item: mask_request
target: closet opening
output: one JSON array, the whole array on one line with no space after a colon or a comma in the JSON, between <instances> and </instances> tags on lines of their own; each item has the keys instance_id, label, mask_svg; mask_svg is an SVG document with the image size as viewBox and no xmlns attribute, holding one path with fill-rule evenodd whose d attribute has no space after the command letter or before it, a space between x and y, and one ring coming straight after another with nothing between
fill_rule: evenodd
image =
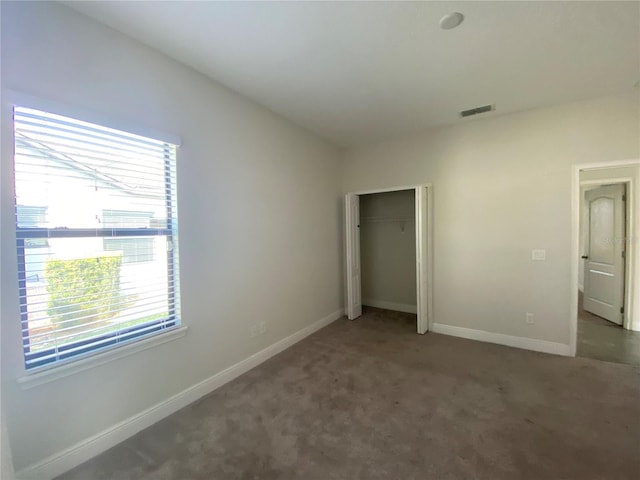
<instances>
[{"instance_id":1,"label":"closet opening","mask_svg":"<svg viewBox=\"0 0 640 480\"><path fill-rule=\"evenodd\" d=\"M360 246L361 268L362 305L407 313L417 314L417 292L415 238L415 190L403 190L397 191L360 195Z\"/></svg>"},{"instance_id":2,"label":"closet opening","mask_svg":"<svg viewBox=\"0 0 640 480\"><path fill-rule=\"evenodd\" d=\"M431 238L432 198L431 185L421 185L350 193L346 195L346 225L347 309L348 318L352 320L362 315L363 305L416 315L416 331L421 334L426 333L432 320L431 305L432 293L432 242Z\"/></svg>"}]
</instances>

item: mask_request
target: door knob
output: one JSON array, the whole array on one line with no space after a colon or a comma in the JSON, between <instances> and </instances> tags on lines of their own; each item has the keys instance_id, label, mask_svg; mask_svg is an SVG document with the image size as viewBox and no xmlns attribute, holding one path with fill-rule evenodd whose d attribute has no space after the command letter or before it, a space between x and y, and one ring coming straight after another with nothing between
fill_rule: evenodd
<instances>
[{"instance_id":1,"label":"door knob","mask_svg":"<svg viewBox=\"0 0 640 480\"><path fill-rule=\"evenodd\" d=\"M584 259L588 259L589 258L588 255L582 255L581 258Z\"/></svg>"}]
</instances>

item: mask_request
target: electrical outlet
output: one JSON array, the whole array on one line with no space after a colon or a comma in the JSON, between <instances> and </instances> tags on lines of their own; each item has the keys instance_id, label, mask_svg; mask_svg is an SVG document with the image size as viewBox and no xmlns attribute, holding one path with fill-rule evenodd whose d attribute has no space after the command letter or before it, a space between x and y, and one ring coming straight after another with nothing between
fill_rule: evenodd
<instances>
[{"instance_id":1,"label":"electrical outlet","mask_svg":"<svg viewBox=\"0 0 640 480\"><path fill-rule=\"evenodd\" d=\"M267 332L267 326L266 322L263 321L256 324L251 325L250 328L250 334L251 338L259 336Z\"/></svg>"},{"instance_id":2,"label":"electrical outlet","mask_svg":"<svg viewBox=\"0 0 640 480\"><path fill-rule=\"evenodd\" d=\"M533 313L526 313L526 318L525 320L527 324L534 324L534 317Z\"/></svg>"},{"instance_id":3,"label":"electrical outlet","mask_svg":"<svg viewBox=\"0 0 640 480\"><path fill-rule=\"evenodd\" d=\"M251 325L250 330L250 335L252 338L258 336L260 333L259 329L257 324L253 324L255 325Z\"/></svg>"},{"instance_id":4,"label":"electrical outlet","mask_svg":"<svg viewBox=\"0 0 640 480\"><path fill-rule=\"evenodd\" d=\"M545 261L546 259L546 250L544 249L535 249L531 251L531 259L534 261Z\"/></svg>"}]
</instances>

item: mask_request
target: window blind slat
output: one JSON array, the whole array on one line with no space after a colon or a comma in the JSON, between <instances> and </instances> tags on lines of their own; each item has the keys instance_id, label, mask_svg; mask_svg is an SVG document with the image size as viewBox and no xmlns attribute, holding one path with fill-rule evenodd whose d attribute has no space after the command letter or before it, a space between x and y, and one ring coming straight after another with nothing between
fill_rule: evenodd
<instances>
[{"instance_id":1,"label":"window blind slat","mask_svg":"<svg viewBox=\"0 0 640 480\"><path fill-rule=\"evenodd\" d=\"M48 308L49 302L48 294L46 292L39 295L33 295L29 297L35 297L39 300L29 304L29 313L34 315L49 310L54 311L62 311L65 307L56 307ZM136 295L140 298L147 294L154 292L163 286L170 288L174 288L175 284L173 280L170 280L166 282L148 282L149 287L147 290L143 291L137 289L122 293L122 290L114 290L124 296L131 295ZM65 297L65 300L72 302L76 305L87 305L93 303L89 301L78 303L86 296L83 294L73 296ZM113 293L113 291L106 291L102 294L107 295ZM25 299L28 297L21 297L21 299Z\"/></svg>"},{"instance_id":2,"label":"window blind slat","mask_svg":"<svg viewBox=\"0 0 640 480\"><path fill-rule=\"evenodd\" d=\"M42 329L22 329L22 336L23 340L30 339L32 349L36 344L38 339L54 337L59 338L62 332L75 332L77 333L69 336L74 337L78 333L85 333L88 327L95 325L101 325L101 328L106 329L112 327L116 327L121 328L123 324L130 325L131 324L146 323L150 321L147 317L153 317L153 321L159 320L163 321L170 317L170 309L175 306L175 303L165 304L159 305L157 309L148 308L147 316L139 319L128 320L124 320L117 322L112 322L108 323L102 320L97 320L87 321L80 325L73 325L46 331ZM150 303L150 307L156 304Z\"/></svg>"},{"instance_id":3,"label":"window blind slat","mask_svg":"<svg viewBox=\"0 0 640 480\"><path fill-rule=\"evenodd\" d=\"M38 139L34 138L33 134L22 131L16 139L16 151L22 154L29 154L35 158L46 159L54 159L80 163L103 165L118 161L123 153L139 162L141 168L152 169L164 152L151 152L138 149L133 150L128 148L124 150L114 147L108 147L103 145L86 143L81 145L77 144L69 145L69 138L58 135L49 135L46 143Z\"/></svg>"},{"instance_id":4,"label":"window blind slat","mask_svg":"<svg viewBox=\"0 0 640 480\"><path fill-rule=\"evenodd\" d=\"M149 149L157 148L161 149L165 148L166 143L144 137L80 121L57 115L24 108L17 108L14 113L14 118L19 121L22 127L26 130L30 127L38 129L44 129L49 128L55 130L74 132L78 134L83 143L87 142L89 138L101 138L111 142L120 141L129 144L136 144L143 145Z\"/></svg>"},{"instance_id":5,"label":"window blind slat","mask_svg":"<svg viewBox=\"0 0 640 480\"><path fill-rule=\"evenodd\" d=\"M157 312L157 317L154 321L141 319L139 322L129 321L106 325L98 321L86 323L83 328L75 327L68 327L63 329L59 329L54 332L40 333L29 336L23 336L23 340L30 339L30 349L35 350L41 347L53 344L62 345L85 338L89 336L95 336L99 331L102 334L114 332L139 326L145 326L151 322L156 325L172 321L169 313ZM96 328L86 328L97 325L101 325Z\"/></svg>"},{"instance_id":6,"label":"window blind slat","mask_svg":"<svg viewBox=\"0 0 640 480\"><path fill-rule=\"evenodd\" d=\"M21 169L15 173L20 176L32 175L30 176L42 175L45 170L47 176L54 178L58 176L62 178L67 178L73 176L77 178L85 178L87 170L69 171L70 167L62 162L57 162L53 161L43 165L43 160L50 160L45 157L34 155L32 152L16 153L26 160L21 166ZM141 167L134 169L119 169L117 173L123 178L127 178L140 181L143 185L150 184L164 185L165 183L163 174L152 167L146 168ZM109 168L100 165L92 166L85 164L96 171L101 167L106 175L109 173Z\"/></svg>"},{"instance_id":7,"label":"window blind slat","mask_svg":"<svg viewBox=\"0 0 640 480\"><path fill-rule=\"evenodd\" d=\"M26 361L27 368L58 361L83 354L87 354L98 353L113 344L118 345L122 345L143 337L147 334L167 331L178 326L175 322L167 322L166 324L150 326L142 328L137 332L121 333L117 332L109 335L104 338L98 337L98 339L89 345L78 342L79 346L65 345L61 345L47 354L35 356Z\"/></svg>"},{"instance_id":8,"label":"window blind slat","mask_svg":"<svg viewBox=\"0 0 640 480\"><path fill-rule=\"evenodd\" d=\"M55 321L55 326L57 327L86 320L90 320L100 315L95 313L95 308L92 308L93 302L83 304L87 308L78 307L68 311L65 307L58 307L57 309L29 311L29 313L34 316L39 313L43 314L47 314L54 317L59 316L67 317L74 316L69 320L65 320ZM154 305L167 305L166 292L161 294L146 296L138 300L132 308L135 310ZM125 299L108 304L112 308L105 313L119 312L124 307L128 306L132 303ZM108 315L104 320L108 320Z\"/></svg>"},{"instance_id":9,"label":"window blind slat","mask_svg":"<svg viewBox=\"0 0 640 480\"><path fill-rule=\"evenodd\" d=\"M67 329L48 334L42 334L37 337L31 337L32 343L30 347L34 353L45 350L54 346L65 346L76 342L101 336L112 333L116 333L131 329L133 331L151 326L153 328L168 323L174 323L173 318L168 314L162 315L158 314L158 318L152 321L126 322L119 324L101 325L97 323L91 324L96 328L91 328L90 324L86 329L78 330Z\"/></svg>"}]
</instances>

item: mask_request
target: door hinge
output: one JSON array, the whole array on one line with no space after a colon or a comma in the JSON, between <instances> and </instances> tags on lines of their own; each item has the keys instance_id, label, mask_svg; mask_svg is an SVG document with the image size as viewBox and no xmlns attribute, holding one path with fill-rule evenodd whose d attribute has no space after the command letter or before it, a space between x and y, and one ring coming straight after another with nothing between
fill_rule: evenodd
<instances>
[{"instance_id":1,"label":"door hinge","mask_svg":"<svg viewBox=\"0 0 640 480\"><path fill-rule=\"evenodd\" d=\"M621 255L623 259L626 258L626 252L624 249L621 253Z\"/></svg>"},{"instance_id":2,"label":"door hinge","mask_svg":"<svg viewBox=\"0 0 640 480\"><path fill-rule=\"evenodd\" d=\"M626 201L626 194L623 194L622 196L622 200L623 202Z\"/></svg>"},{"instance_id":3,"label":"door hinge","mask_svg":"<svg viewBox=\"0 0 640 480\"><path fill-rule=\"evenodd\" d=\"M620 313L623 314L624 312L624 307L620 307Z\"/></svg>"}]
</instances>

